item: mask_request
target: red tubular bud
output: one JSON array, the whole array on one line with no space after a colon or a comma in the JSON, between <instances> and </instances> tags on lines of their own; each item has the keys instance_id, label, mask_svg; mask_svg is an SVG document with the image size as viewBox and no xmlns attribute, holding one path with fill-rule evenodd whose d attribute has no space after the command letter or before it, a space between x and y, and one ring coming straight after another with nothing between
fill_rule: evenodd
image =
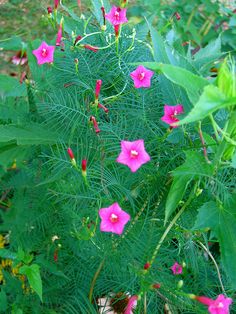
<instances>
[{"instance_id":1,"label":"red tubular bud","mask_svg":"<svg viewBox=\"0 0 236 314\"><path fill-rule=\"evenodd\" d=\"M180 21L181 17L180 14L177 12L175 12L174 15L178 21L179 19Z\"/></svg>"},{"instance_id":2,"label":"red tubular bud","mask_svg":"<svg viewBox=\"0 0 236 314\"><path fill-rule=\"evenodd\" d=\"M59 0L54 0L54 8L57 9L59 4Z\"/></svg>"},{"instance_id":3,"label":"red tubular bud","mask_svg":"<svg viewBox=\"0 0 236 314\"><path fill-rule=\"evenodd\" d=\"M74 159L74 155L72 149L70 148L68 148L67 151L70 158L70 159Z\"/></svg>"},{"instance_id":4,"label":"red tubular bud","mask_svg":"<svg viewBox=\"0 0 236 314\"><path fill-rule=\"evenodd\" d=\"M118 38L119 37L119 33L120 25L114 25L114 29L116 38Z\"/></svg>"},{"instance_id":5,"label":"red tubular bud","mask_svg":"<svg viewBox=\"0 0 236 314\"><path fill-rule=\"evenodd\" d=\"M87 45L84 45L84 48L90 50L94 52L97 52L98 50L98 48L90 45L85 44Z\"/></svg>"},{"instance_id":6,"label":"red tubular bud","mask_svg":"<svg viewBox=\"0 0 236 314\"><path fill-rule=\"evenodd\" d=\"M51 14L53 10L52 11L52 7L49 6L48 8L47 6L47 10L48 14Z\"/></svg>"},{"instance_id":7,"label":"red tubular bud","mask_svg":"<svg viewBox=\"0 0 236 314\"><path fill-rule=\"evenodd\" d=\"M108 113L109 109L108 111L108 108L107 108L101 104L99 102L98 107L102 109L103 109L105 113Z\"/></svg>"},{"instance_id":8,"label":"red tubular bud","mask_svg":"<svg viewBox=\"0 0 236 314\"><path fill-rule=\"evenodd\" d=\"M96 133L99 133L101 131L98 126L97 122L94 116L91 116L90 119L91 123L92 122Z\"/></svg>"},{"instance_id":9,"label":"red tubular bud","mask_svg":"<svg viewBox=\"0 0 236 314\"><path fill-rule=\"evenodd\" d=\"M81 164L82 170L82 172L86 172L87 164L87 160L85 159L83 159Z\"/></svg>"},{"instance_id":10,"label":"red tubular bud","mask_svg":"<svg viewBox=\"0 0 236 314\"><path fill-rule=\"evenodd\" d=\"M102 80L98 80L96 81L95 94L95 99L98 99L100 93L102 82Z\"/></svg>"},{"instance_id":11,"label":"red tubular bud","mask_svg":"<svg viewBox=\"0 0 236 314\"><path fill-rule=\"evenodd\" d=\"M150 263L147 262L144 266L145 271L146 270L150 268Z\"/></svg>"},{"instance_id":12,"label":"red tubular bud","mask_svg":"<svg viewBox=\"0 0 236 314\"><path fill-rule=\"evenodd\" d=\"M105 10L105 9L102 5L101 9L103 17L103 24L106 25L106 20L105 13L106 15Z\"/></svg>"},{"instance_id":13,"label":"red tubular bud","mask_svg":"<svg viewBox=\"0 0 236 314\"><path fill-rule=\"evenodd\" d=\"M159 283L153 284L152 288L153 287L155 289L160 289L161 285Z\"/></svg>"},{"instance_id":14,"label":"red tubular bud","mask_svg":"<svg viewBox=\"0 0 236 314\"><path fill-rule=\"evenodd\" d=\"M22 84L24 80L25 80L27 76L25 71L23 71L20 77L20 84Z\"/></svg>"},{"instance_id":15,"label":"red tubular bud","mask_svg":"<svg viewBox=\"0 0 236 314\"><path fill-rule=\"evenodd\" d=\"M77 42L82 39L82 36L78 35L75 40L74 44L75 46Z\"/></svg>"},{"instance_id":16,"label":"red tubular bud","mask_svg":"<svg viewBox=\"0 0 236 314\"><path fill-rule=\"evenodd\" d=\"M61 45L62 33L62 23L60 23L59 29L57 34L56 45L56 46L60 46Z\"/></svg>"},{"instance_id":17,"label":"red tubular bud","mask_svg":"<svg viewBox=\"0 0 236 314\"><path fill-rule=\"evenodd\" d=\"M54 252L54 256L53 257L55 262L59 261L58 260L58 250L55 250Z\"/></svg>"},{"instance_id":18,"label":"red tubular bud","mask_svg":"<svg viewBox=\"0 0 236 314\"><path fill-rule=\"evenodd\" d=\"M81 12L81 7L82 9L81 4L81 0L79 0L77 1L78 5L78 6Z\"/></svg>"}]
</instances>

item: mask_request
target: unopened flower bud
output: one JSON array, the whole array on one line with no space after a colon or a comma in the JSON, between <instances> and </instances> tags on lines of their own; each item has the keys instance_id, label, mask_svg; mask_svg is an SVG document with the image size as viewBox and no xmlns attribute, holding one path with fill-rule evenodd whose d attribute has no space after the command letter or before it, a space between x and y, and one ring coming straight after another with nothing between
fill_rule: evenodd
<instances>
[{"instance_id":1,"label":"unopened flower bud","mask_svg":"<svg viewBox=\"0 0 236 314\"><path fill-rule=\"evenodd\" d=\"M59 4L59 0L54 0L54 8L57 9Z\"/></svg>"},{"instance_id":2,"label":"unopened flower bud","mask_svg":"<svg viewBox=\"0 0 236 314\"><path fill-rule=\"evenodd\" d=\"M86 174L87 164L87 160L85 159L83 159L81 165L82 171L82 175L85 176L86 176L87 172Z\"/></svg>"},{"instance_id":3,"label":"unopened flower bud","mask_svg":"<svg viewBox=\"0 0 236 314\"><path fill-rule=\"evenodd\" d=\"M86 43L83 47L88 50L95 52L99 51L98 50L98 48L87 44Z\"/></svg>"},{"instance_id":4,"label":"unopened flower bud","mask_svg":"<svg viewBox=\"0 0 236 314\"><path fill-rule=\"evenodd\" d=\"M91 116L90 119L91 123L92 122L96 133L99 133L101 131L98 126L97 122L94 116Z\"/></svg>"},{"instance_id":5,"label":"unopened flower bud","mask_svg":"<svg viewBox=\"0 0 236 314\"><path fill-rule=\"evenodd\" d=\"M60 22L59 30L58 31L56 41L56 46L60 46L61 45L62 33L63 21L63 17Z\"/></svg>"},{"instance_id":6,"label":"unopened flower bud","mask_svg":"<svg viewBox=\"0 0 236 314\"><path fill-rule=\"evenodd\" d=\"M177 283L177 288L180 289L183 287L184 281L183 280L179 280L178 285Z\"/></svg>"},{"instance_id":7,"label":"unopened flower bud","mask_svg":"<svg viewBox=\"0 0 236 314\"><path fill-rule=\"evenodd\" d=\"M103 109L105 113L108 113L109 109L108 111L108 108L107 108L101 104L99 102L98 107L102 109Z\"/></svg>"},{"instance_id":8,"label":"unopened flower bud","mask_svg":"<svg viewBox=\"0 0 236 314\"><path fill-rule=\"evenodd\" d=\"M146 264L145 262L144 269L146 270L150 268L150 263L148 261Z\"/></svg>"},{"instance_id":9,"label":"unopened flower bud","mask_svg":"<svg viewBox=\"0 0 236 314\"><path fill-rule=\"evenodd\" d=\"M54 252L54 253L53 257L55 262L59 261L58 260L58 252L57 248Z\"/></svg>"},{"instance_id":10,"label":"unopened flower bud","mask_svg":"<svg viewBox=\"0 0 236 314\"><path fill-rule=\"evenodd\" d=\"M107 28L106 25L102 25L101 28L102 31L106 31Z\"/></svg>"},{"instance_id":11,"label":"unopened flower bud","mask_svg":"<svg viewBox=\"0 0 236 314\"><path fill-rule=\"evenodd\" d=\"M48 14L51 14L53 10L52 11L52 7L49 6L48 8L47 6L47 10Z\"/></svg>"},{"instance_id":12,"label":"unopened flower bud","mask_svg":"<svg viewBox=\"0 0 236 314\"><path fill-rule=\"evenodd\" d=\"M74 43L74 47L77 43L77 42L81 40L82 38L82 36L78 35L75 40Z\"/></svg>"},{"instance_id":13,"label":"unopened flower bud","mask_svg":"<svg viewBox=\"0 0 236 314\"><path fill-rule=\"evenodd\" d=\"M98 80L96 81L95 94L95 99L98 99L100 93L102 82L102 80Z\"/></svg>"},{"instance_id":14,"label":"unopened flower bud","mask_svg":"<svg viewBox=\"0 0 236 314\"><path fill-rule=\"evenodd\" d=\"M177 12L175 12L174 15L178 21L179 19L180 21L181 17L180 14Z\"/></svg>"},{"instance_id":15,"label":"unopened flower bud","mask_svg":"<svg viewBox=\"0 0 236 314\"><path fill-rule=\"evenodd\" d=\"M69 156L71 160L72 165L75 166L76 166L76 160L75 160L73 152L71 148L68 148L67 151Z\"/></svg>"},{"instance_id":16,"label":"unopened flower bud","mask_svg":"<svg viewBox=\"0 0 236 314\"><path fill-rule=\"evenodd\" d=\"M119 37L119 33L120 25L118 24L119 25L114 25L115 37L118 38Z\"/></svg>"},{"instance_id":17,"label":"unopened flower bud","mask_svg":"<svg viewBox=\"0 0 236 314\"><path fill-rule=\"evenodd\" d=\"M155 289L160 289L161 285L158 283L154 284L151 286Z\"/></svg>"}]
</instances>

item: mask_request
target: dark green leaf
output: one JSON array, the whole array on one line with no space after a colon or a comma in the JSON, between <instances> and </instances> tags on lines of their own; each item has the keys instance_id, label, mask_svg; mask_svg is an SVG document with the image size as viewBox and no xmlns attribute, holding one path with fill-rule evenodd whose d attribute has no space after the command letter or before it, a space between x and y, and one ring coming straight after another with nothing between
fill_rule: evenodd
<instances>
[{"instance_id":1,"label":"dark green leaf","mask_svg":"<svg viewBox=\"0 0 236 314\"><path fill-rule=\"evenodd\" d=\"M177 123L179 125L192 122L201 120L203 119L217 110L235 105L236 101L236 98L226 98L226 97L217 87L213 85L210 85L205 87L203 93L200 98L199 100L191 111L184 119Z\"/></svg>"},{"instance_id":2,"label":"dark green leaf","mask_svg":"<svg viewBox=\"0 0 236 314\"><path fill-rule=\"evenodd\" d=\"M29 266L27 265L25 265L19 268L19 273L20 273L26 276L32 289L37 293L41 301L42 301L42 282L40 274L40 269L38 265L37 264L33 264Z\"/></svg>"},{"instance_id":3,"label":"dark green leaf","mask_svg":"<svg viewBox=\"0 0 236 314\"><path fill-rule=\"evenodd\" d=\"M153 70L157 72L158 73L163 73L169 80L185 89L192 104L195 104L198 100L203 90L203 88L209 84L208 81L201 77L183 68L168 64L164 64L155 62L143 62L145 63L141 63L148 68Z\"/></svg>"}]
</instances>

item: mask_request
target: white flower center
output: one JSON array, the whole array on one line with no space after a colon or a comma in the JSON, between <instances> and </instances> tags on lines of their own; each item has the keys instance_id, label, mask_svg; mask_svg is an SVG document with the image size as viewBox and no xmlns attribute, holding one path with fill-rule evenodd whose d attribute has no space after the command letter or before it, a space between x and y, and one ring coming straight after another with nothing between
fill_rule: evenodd
<instances>
[{"instance_id":1,"label":"white flower center","mask_svg":"<svg viewBox=\"0 0 236 314\"><path fill-rule=\"evenodd\" d=\"M136 158L138 156L138 152L135 150L131 150L130 154L131 158Z\"/></svg>"},{"instance_id":2,"label":"white flower center","mask_svg":"<svg viewBox=\"0 0 236 314\"><path fill-rule=\"evenodd\" d=\"M119 219L117 215L113 213L112 213L110 217L110 221L113 223L117 222Z\"/></svg>"},{"instance_id":3,"label":"white flower center","mask_svg":"<svg viewBox=\"0 0 236 314\"><path fill-rule=\"evenodd\" d=\"M118 20L120 19L120 14L117 10L115 13L115 19Z\"/></svg>"},{"instance_id":4,"label":"white flower center","mask_svg":"<svg viewBox=\"0 0 236 314\"><path fill-rule=\"evenodd\" d=\"M47 55L47 49L43 48L41 53L43 57L46 57Z\"/></svg>"},{"instance_id":5,"label":"white flower center","mask_svg":"<svg viewBox=\"0 0 236 314\"><path fill-rule=\"evenodd\" d=\"M217 307L218 308L224 308L224 304L221 302L220 301Z\"/></svg>"},{"instance_id":6,"label":"white flower center","mask_svg":"<svg viewBox=\"0 0 236 314\"><path fill-rule=\"evenodd\" d=\"M141 72L139 75L139 79L142 81L145 77L145 72Z\"/></svg>"}]
</instances>

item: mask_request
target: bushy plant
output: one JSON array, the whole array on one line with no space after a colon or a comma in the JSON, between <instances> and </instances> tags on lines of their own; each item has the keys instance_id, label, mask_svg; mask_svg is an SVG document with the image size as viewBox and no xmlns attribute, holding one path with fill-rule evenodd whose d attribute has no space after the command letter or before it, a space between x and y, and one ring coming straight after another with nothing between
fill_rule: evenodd
<instances>
[{"instance_id":1,"label":"bushy plant","mask_svg":"<svg viewBox=\"0 0 236 314\"><path fill-rule=\"evenodd\" d=\"M47 19L56 32L53 39L37 39L27 44L28 68L21 74L21 83L12 77L2 76L0 119L1 204L0 271L1 290L0 295L0 310L4 313L121 313L204 313L216 313L221 308L224 314L236 308L232 303L236 287L236 195L235 186L236 152L235 104L236 98L235 63L231 56L222 54L220 36L192 55L192 46L182 46L173 28L171 36L163 37L152 24L152 19L147 19L145 27L130 28L126 15L129 1L121 1L120 7L114 7L107 1L92 0L93 16L78 15L71 9L55 1L55 8L48 8Z\"/></svg>"}]
</instances>

